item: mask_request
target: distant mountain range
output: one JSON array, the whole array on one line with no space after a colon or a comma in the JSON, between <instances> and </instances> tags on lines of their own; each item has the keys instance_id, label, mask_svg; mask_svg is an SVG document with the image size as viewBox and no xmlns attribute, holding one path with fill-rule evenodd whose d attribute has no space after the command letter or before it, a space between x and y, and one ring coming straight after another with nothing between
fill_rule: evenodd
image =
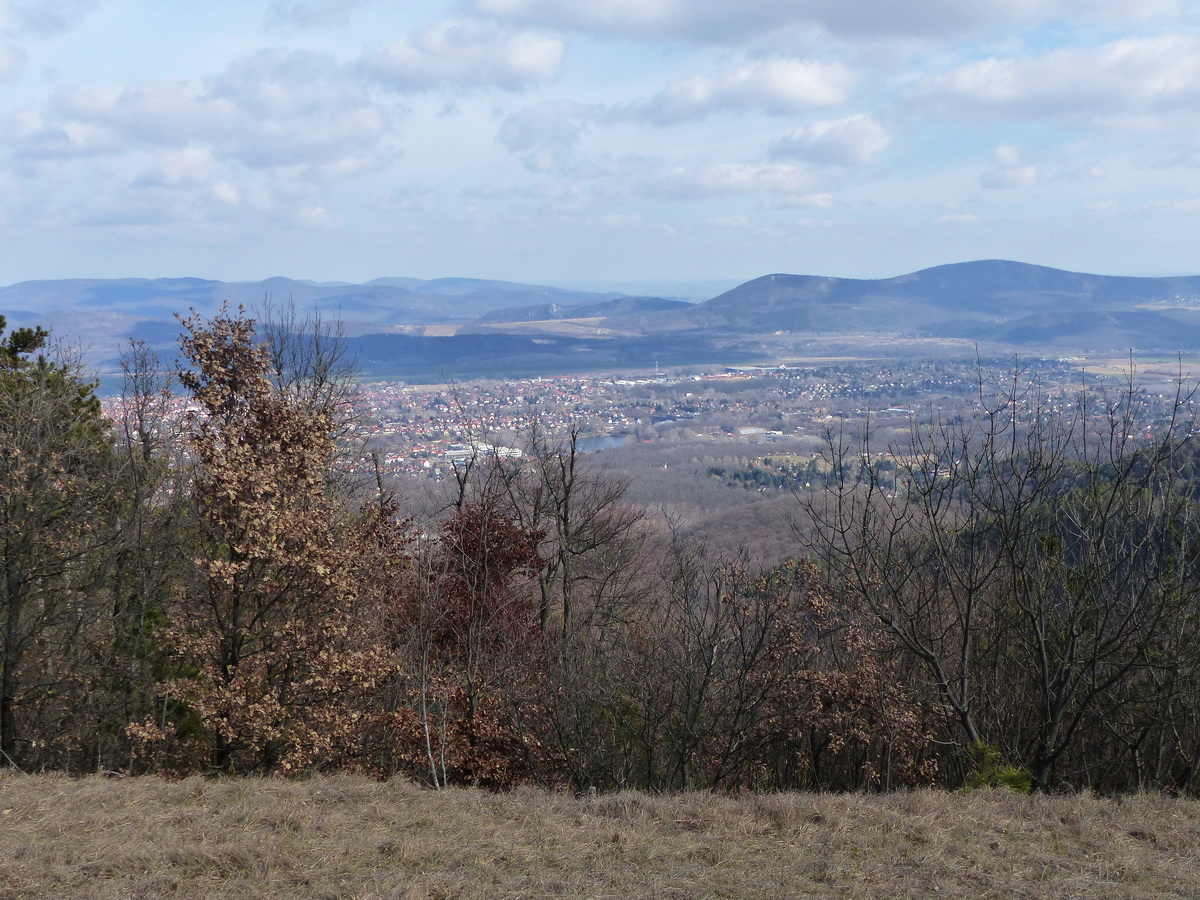
<instances>
[{"instance_id":1,"label":"distant mountain range","mask_svg":"<svg viewBox=\"0 0 1200 900\"><path fill-rule=\"evenodd\" d=\"M1117 340L1117 347L1150 342L1157 346L1186 330L1190 347L1200 346L1200 332L1190 333L1200 322L1200 277L1144 278L1091 275L1008 261L992 260L940 266L889 279L865 280L774 274L750 281L699 306L692 318L706 326L748 331L779 330L834 333L863 331L939 337L958 337L1018 344L1053 342L1062 339L1085 342Z\"/></svg>"},{"instance_id":2,"label":"distant mountain range","mask_svg":"<svg viewBox=\"0 0 1200 900\"><path fill-rule=\"evenodd\" d=\"M382 278L364 284L320 283L277 277L262 281L233 283L190 278L169 279L67 280L25 282L0 288L0 309L11 310L14 315L51 315L61 311L90 312L102 321L144 320L172 321L174 315L195 308L204 313L214 313L224 303L255 308L267 300L277 305L293 300L300 309L320 308L326 316L337 316L350 331L391 324L463 324L496 310L543 304L573 305L597 303L622 298L622 294L579 292L544 286L451 277L428 281L409 278Z\"/></svg>"},{"instance_id":3,"label":"distant mountain range","mask_svg":"<svg viewBox=\"0 0 1200 900\"><path fill-rule=\"evenodd\" d=\"M0 310L13 326L40 324L87 347L100 370L111 369L119 342L133 336L168 351L174 347L180 328L173 315L193 308L210 315L225 303L253 308L268 300L277 306L293 301L301 312L314 309L341 322L366 373L380 377L446 378L695 364L771 362L783 358L875 346L877 353L958 353L977 344L996 352L1151 353L1200 350L1200 277L1142 278L1090 275L1008 261L990 260L940 266L888 279L868 280L782 274L765 275L698 304L681 299L566 290L550 286L460 278L380 278L365 284L321 283L278 277L259 282L229 283L192 278L31 281L0 288Z\"/></svg>"}]
</instances>

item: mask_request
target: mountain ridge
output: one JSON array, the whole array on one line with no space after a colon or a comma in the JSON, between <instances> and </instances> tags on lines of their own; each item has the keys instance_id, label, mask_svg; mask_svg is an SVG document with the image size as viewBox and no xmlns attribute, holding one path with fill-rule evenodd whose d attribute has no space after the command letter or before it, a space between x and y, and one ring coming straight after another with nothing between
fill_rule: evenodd
<instances>
[{"instance_id":1,"label":"mountain ridge","mask_svg":"<svg viewBox=\"0 0 1200 900\"><path fill-rule=\"evenodd\" d=\"M36 280L0 287L0 309L14 326L41 324L64 336L88 341L102 365L111 365L117 343L140 336L160 349L170 349L180 329L173 315L192 308L211 316L225 303L253 308L267 298L277 307L292 300L301 314L317 308L327 320L338 319L380 377L401 377L441 362L450 376L467 377L482 371L497 375L634 364L639 360L670 360L673 365L751 363L870 345L884 349L915 342L931 353L958 351L977 343L1004 352L1100 353L1200 351L1200 275L1155 277L1098 275L1012 261L996 259L951 263L878 280L778 273L756 277L700 303L599 291L575 291L548 285L453 277L426 280L396 276L360 283L302 281L279 276L256 282L224 282L201 278Z\"/></svg>"}]
</instances>

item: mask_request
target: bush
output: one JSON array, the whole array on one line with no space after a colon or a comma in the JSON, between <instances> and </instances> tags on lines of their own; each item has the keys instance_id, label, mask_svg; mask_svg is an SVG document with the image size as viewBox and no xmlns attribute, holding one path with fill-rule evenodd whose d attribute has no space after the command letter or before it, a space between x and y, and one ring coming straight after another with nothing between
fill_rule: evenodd
<instances>
[{"instance_id":1,"label":"bush","mask_svg":"<svg viewBox=\"0 0 1200 900\"><path fill-rule=\"evenodd\" d=\"M985 787L1006 788L1021 794L1030 794L1032 790L1032 780L1024 770L1007 763L1005 756L1001 750L983 741L977 741L971 744L969 751L975 769L964 782L963 789L967 791Z\"/></svg>"}]
</instances>

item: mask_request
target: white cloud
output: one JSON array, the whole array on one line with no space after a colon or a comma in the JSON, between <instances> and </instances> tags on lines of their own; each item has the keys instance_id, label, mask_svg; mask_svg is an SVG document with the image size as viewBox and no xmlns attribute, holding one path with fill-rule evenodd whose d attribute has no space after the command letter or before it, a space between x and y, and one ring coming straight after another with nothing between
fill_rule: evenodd
<instances>
[{"instance_id":1,"label":"white cloud","mask_svg":"<svg viewBox=\"0 0 1200 900\"><path fill-rule=\"evenodd\" d=\"M341 220L331 212L323 193L309 185L273 178L267 173L243 171L222 175L229 168L216 161L208 162L199 154L167 154L139 179L127 184L114 177L105 182L97 181L92 190L44 213L72 225L134 229L149 233L191 233L212 226L254 231L333 225ZM123 166L114 164L113 174Z\"/></svg>"},{"instance_id":2,"label":"white cloud","mask_svg":"<svg viewBox=\"0 0 1200 900\"><path fill-rule=\"evenodd\" d=\"M79 87L59 95L49 115L28 114L23 132L16 136L18 154L38 158L127 151L137 147L172 148L204 147L218 159L232 159L252 168L293 167L289 175L335 178L355 173L388 155L385 144L393 129L387 111L372 101L366 89L343 76L338 66L329 58L308 52L262 51L235 63L217 78L140 82L117 88Z\"/></svg>"},{"instance_id":3,"label":"white cloud","mask_svg":"<svg viewBox=\"0 0 1200 900\"><path fill-rule=\"evenodd\" d=\"M522 23L647 39L685 39L727 44L789 28L818 29L840 36L867 38L945 38L1000 24L1034 24L1066 18L1129 21L1180 13L1181 0L1143 0L1135 5L1122 0L912 0L903 4L890 0L746 0L735 3L724 0L589 0L585 3L562 0L473 0L474 8L482 13Z\"/></svg>"},{"instance_id":4,"label":"white cloud","mask_svg":"<svg viewBox=\"0 0 1200 900\"><path fill-rule=\"evenodd\" d=\"M362 4L362 0L289 0L273 0L268 8L266 16L266 25L270 28L295 29L328 28L348 25L351 21L353 14Z\"/></svg>"},{"instance_id":5,"label":"white cloud","mask_svg":"<svg viewBox=\"0 0 1200 900\"><path fill-rule=\"evenodd\" d=\"M398 90L426 90L445 85L461 87L496 86L515 91L551 79L557 74L564 50L560 39L540 32L509 29L491 22L468 18L461 18L442 22L364 56L360 66L381 83Z\"/></svg>"},{"instance_id":6,"label":"white cloud","mask_svg":"<svg viewBox=\"0 0 1200 900\"><path fill-rule=\"evenodd\" d=\"M525 152L524 167L533 173L565 172L575 164L575 148L581 135L588 130L591 123L605 116L604 108L565 100L540 103L520 110L508 116L502 123L496 138L511 152Z\"/></svg>"},{"instance_id":7,"label":"white cloud","mask_svg":"<svg viewBox=\"0 0 1200 900\"><path fill-rule=\"evenodd\" d=\"M289 117L325 114L334 109L347 109L364 104L368 98L367 92L354 81L347 77L331 57L307 51L263 50L233 63L219 76L209 82L208 97L216 103L227 102L254 115Z\"/></svg>"},{"instance_id":8,"label":"white cloud","mask_svg":"<svg viewBox=\"0 0 1200 900\"><path fill-rule=\"evenodd\" d=\"M227 181L222 180L212 186L212 193L219 200L227 205L235 207L241 205L241 193L231 184Z\"/></svg>"},{"instance_id":9,"label":"white cloud","mask_svg":"<svg viewBox=\"0 0 1200 900\"><path fill-rule=\"evenodd\" d=\"M695 76L672 83L648 102L630 107L624 114L631 117L666 124L703 116L719 110L755 109L774 114L788 114L846 102L855 79L854 74L842 63L787 59L754 60L731 68L714 76Z\"/></svg>"},{"instance_id":10,"label":"white cloud","mask_svg":"<svg viewBox=\"0 0 1200 900\"><path fill-rule=\"evenodd\" d=\"M11 145L19 161L41 161L69 159L110 154L122 148L108 129L66 117L50 117L36 110L24 109L14 112L0 128L0 143Z\"/></svg>"},{"instance_id":11,"label":"white cloud","mask_svg":"<svg viewBox=\"0 0 1200 900\"><path fill-rule=\"evenodd\" d=\"M779 208L783 209L792 208L830 209L836 204L833 195L827 192L818 192L809 194L790 196L770 200L763 205L768 208Z\"/></svg>"},{"instance_id":12,"label":"white cloud","mask_svg":"<svg viewBox=\"0 0 1200 900\"><path fill-rule=\"evenodd\" d=\"M979 216L971 213L954 213L942 215L938 217L934 220L936 224L951 225L968 225L977 223L981 220Z\"/></svg>"},{"instance_id":13,"label":"white cloud","mask_svg":"<svg viewBox=\"0 0 1200 900\"><path fill-rule=\"evenodd\" d=\"M508 116L502 123L497 138L512 152L524 151L549 145L574 145L590 123L604 112L598 107L565 100L543 102L520 110Z\"/></svg>"},{"instance_id":14,"label":"white cloud","mask_svg":"<svg viewBox=\"0 0 1200 900\"><path fill-rule=\"evenodd\" d=\"M518 187L512 186L501 189L490 186L478 186L464 192L464 196L484 202L499 201L540 217L546 217L559 221L570 219L581 222L579 214L594 207L598 199L591 186L569 181L538 181ZM616 198L615 193L607 199Z\"/></svg>"},{"instance_id":15,"label":"white cloud","mask_svg":"<svg viewBox=\"0 0 1200 900\"><path fill-rule=\"evenodd\" d=\"M698 199L708 197L730 195L748 195L764 193L801 194L811 192L814 180L811 173L792 165L782 164L763 164L730 163L707 166L696 169L680 166L667 168L646 178L641 186L645 193L677 199Z\"/></svg>"},{"instance_id":16,"label":"white cloud","mask_svg":"<svg viewBox=\"0 0 1200 900\"><path fill-rule=\"evenodd\" d=\"M308 205L300 208L296 213L296 218L298 222L307 226L314 227L324 227L333 224L334 218L325 208L315 205Z\"/></svg>"},{"instance_id":17,"label":"white cloud","mask_svg":"<svg viewBox=\"0 0 1200 900\"><path fill-rule=\"evenodd\" d=\"M211 183L220 170L220 165L209 149L198 147L189 147L162 153L153 166L132 182L134 187L167 187L207 185Z\"/></svg>"},{"instance_id":18,"label":"white cloud","mask_svg":"<svg viewBox=\"0 0 1200 900\"><path fill-rule=\"evenodd\" d=\"M992 165L983 175L980 180L980 186L987 188L999 189L1016 188L1028 188L1038 181L1038 171L1036 166L1025 162L1017 148L1009 145L1002 145L994 152Z\"/></svg>"},{"instance_id":19,"label":"white cloud","mask_svg":"<svg viewBox=\"0 0 1200 900\"><path fill-rule=\"evenodd\" d=\"M375 209L389 212L412 211L425 211L433 208L436 197L435 193L427 188L409 185L380 193L371 199L370 204Z\"/></svg>"},{"instance_id":20,"label":"white cloud","mask_svg":"<svg viewBox=\"0 0 1200 900\"><path fill-rule=\"evenodd\" d=\"M1164 210L1173 212L1194 213L1200 212L1200 198L1192 198L1188 199L1175 201L1158 201L1144 206L1143 210L1156 211Z\"/></svg>"},{"instance_id":21,"label":"white cloud","mask_svg":"<svg viewBox=\"0 0 1200 900\"><path fill-rule=\"evenodd\" d=\"M821 121L798 129L771 145L770 153L773 158L794 158L819 163L843 166L861 165L869 162L891 145L891 134L870 115L858 114L834 120Z\"/></svg>"},{"instance_id":22,"label":"white cloud","mask_svg":"<svg viewBox=\"0 0 1200 900\"><path fill-rule=\"evenodd\" d=\"M1070 47L1035 56L1009 59L991 58L970 64L931 79L910 95L910 99L931 108L967 115L985 114L1030 117L1095 118L1193 108L1200 100L1200 37L1168 34L1153 37L1129 38L1089 48Z\"/></svg>"}]
</instances>

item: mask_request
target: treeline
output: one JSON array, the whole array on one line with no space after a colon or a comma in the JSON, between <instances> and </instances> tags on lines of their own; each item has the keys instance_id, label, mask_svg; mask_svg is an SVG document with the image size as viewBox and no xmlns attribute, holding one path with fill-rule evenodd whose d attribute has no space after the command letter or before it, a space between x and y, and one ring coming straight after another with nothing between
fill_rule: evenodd
<instances>
[{"instance_id":1,"label":"treeline","mask_svg":"<svg viewBox=\"0 0 1200 900\"><path fill-rule=\"evenodd\" d=\"M804 463L765 457L758 463L752 463L737 468L722 466L709 466L705 472L708 477L717 479L731 487L740 487L747 490L796 490L808 488L814 485L825 486L836 478L822 460L812 459Z\"/></svg>"},{"instance_id":2,"label":"treeline","mask_svg":"<svg viewBox=\"0 0 1200 900\"><path fill-rule=\"evenodd\" d=\"M268 328L227 313L185 320L180 369L168 373L143 346L130 348L122 418L106 421L82 369L68 358L39 356L47 335L23 328L0 344L0 565L0 765L29 770L289 774L342 770L406 775L432 786L534 784L607 789L886 789L926 783L1194 791L1200 747L1200 655L1190 441L1181 421L1142 422L1138 390L1054 401L1015 381L969 416L915 430L903 473L874 471L870 436L830 436L824 490L798 493L795 562L761 572L744 557L718 558L680 528L626 502L621 477L592 465L574 443L533 431L520 461L484 454L457 465L441 516L410 520L354 441L353 381L336 334L287 312ZM185 418L168 415L172 378L192 402Z\"/></svg>"}]
</instances>

